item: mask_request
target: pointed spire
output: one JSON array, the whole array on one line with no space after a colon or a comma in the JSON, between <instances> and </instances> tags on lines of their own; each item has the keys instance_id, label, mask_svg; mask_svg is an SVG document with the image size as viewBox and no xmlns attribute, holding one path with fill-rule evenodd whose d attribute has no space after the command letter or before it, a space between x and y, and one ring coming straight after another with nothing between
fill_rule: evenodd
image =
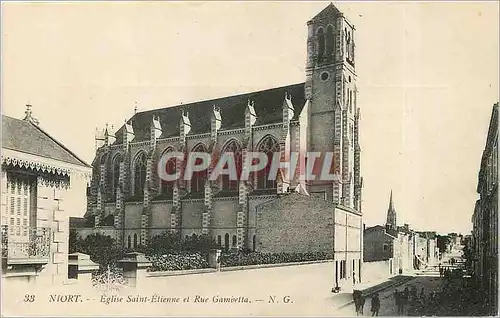
<instances>
[{"instance_id":1,"label":"pointed spire","mask_svg":"<svg viewBox=\"0 0 500 318\"><path fill-rule=\"evenodd\" d=\"M388 206L387 217L386 228L391 230L395 230L397 227L397 222L396 213L393 202L392 195L392 191L391 189L390 197L389 208Z\"/></svg>"},{"instance_id":2,"label":"pointed spire","mask_svg":"<svg viewBox=\"0 0 500 318\"><path fill-rule=\"evenodd\" d=\"M394 210L392 196L392 190L391 188L390 196L389 209L390 211Z\"/></svg>"},{"instance_id":3,"label":"pointed spire","mask_svg":"<svg viewBox=\"0 0 500 318\"><path fill-rule=\"evenodd\" d=\"M327 6L313 18L307 23L311 23L316 21L320 21L320 20L333 18L342 13L340 11L331 1L330 4Z\"/></svg>"}]
</instances>

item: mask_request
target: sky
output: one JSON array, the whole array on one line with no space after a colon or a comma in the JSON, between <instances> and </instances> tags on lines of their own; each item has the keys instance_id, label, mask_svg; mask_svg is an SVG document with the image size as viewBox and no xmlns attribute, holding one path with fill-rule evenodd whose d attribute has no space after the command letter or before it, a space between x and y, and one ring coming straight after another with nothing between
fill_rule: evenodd
<instances>
[{"instance_id":1,"label":"sky","mask_svg":"<svg viewBox=\"0 0 500 318\"><path fill-rule=\"evenodd\" d=\"M23 118L26 103L33 104L33 113L43 128L87 162L92 162L95 152L95 130L104 128L106 123L118 127L133 115L135 102L140 111L275 87L305 81L307 22L330 2L156 2L116 2L30 3L2 2L2 113L12 117ZM499 2L342 2L333 3L355 24L357 86L359 91L358 106L361 110L360 137L362 151L363 199L363 219L368 226L385 223L391 188L399 224L407 223L416 230L435 230L441 233L455 232L468 233L472 229L471 219L476 199L477 176L493 104L498 101L498 44Z\"/></svg>"}]
</instances>

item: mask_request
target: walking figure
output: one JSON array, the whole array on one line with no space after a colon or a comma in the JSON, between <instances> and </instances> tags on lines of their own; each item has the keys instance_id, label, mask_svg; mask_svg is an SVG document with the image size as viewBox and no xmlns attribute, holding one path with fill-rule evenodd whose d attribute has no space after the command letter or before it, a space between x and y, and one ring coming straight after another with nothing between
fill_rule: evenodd
<instances>
[{"instance_id":1,"label":"walking figure","mask_svg":"<svg viewBox=\"0 0 500 318\"><path fill-rule=\"evenodd\" d=\"M355 306L355 309L356 315L359 315L361 303L361 300L362 296L360 291L358 290L354 290L353 293L353 298Z\"/></svg>"},{"instance_id":2,"label":"walking figure","mask_svg":"<svg viewBox=\"0 0 500 318\"><path fill-rule=\"evenodd\" d=\"M398 315L401 315L403 311L402 298L401 292L399 292L396 288L394 294L394 295L396 307L397 307L397 311Z\"/></svg>"},{"instance_id":3,"label":"walking figure","mask_svg":"<svg viewBox=\"0 0 500 318\"><path fill-rule=\"evenodd\" d=\"M408 302L409 296L409 291L408 287L405 287L404 291L403 291L401 299L402 307L402 312L405 312L407 309Z\"/></svg>"},{"instance_id":4,"label":"walking figure","mask_svg":"<svg viewBox=\"0 0 500 318\"><path fill-rule=\"evenodd\" d=\"M362 315L364 314L364 308L365 300L365 296L364 298L361 294L360 299L360 301L359 314Z\"/></svg>"},{"instance_id":5,"label":"walking figure","mask_svg":"<svg viewBox=\"0 0 500 318\"><path fill-rule=\"evenodd\" d=\"M354 271L352 276L353 280L353 285L357 284L356 283L356 275Z\"/></svg>"},{"instance_id":6,"label":"walking figure","mask_svg":"<svg viewBox=\"0 0 500 318\"><path fill-rule=\"evenodd\" d=\"M371 308L372 316L378 316L380 308L380 301L378 293L375 293L371 300Z\"/></svg>"}]
</instances>

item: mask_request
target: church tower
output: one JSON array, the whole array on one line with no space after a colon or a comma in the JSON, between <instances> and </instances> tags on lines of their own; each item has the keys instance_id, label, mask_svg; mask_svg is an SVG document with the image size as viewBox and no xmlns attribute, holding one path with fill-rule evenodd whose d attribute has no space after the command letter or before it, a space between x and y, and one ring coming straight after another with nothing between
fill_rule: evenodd
<instances>
[{"instance_id":1,"label":"church tower","mask_svg":"<svg viewBox=\"0 0 500 318\"><path fill-rule=\"evenodd\" d=\"M305 92L306 98L310 103L308 118L308 152L333 152L333 162L330 171L338 176L337 180L327 182L319 180L309 183L309 193L325 192L329 200L347 207L361 211L361 194L362 180L360 176L360 149L358 141L359 129L359 110L356 105L357 93L356 85L354 27L334 5L330 4L312 19L308 23L307 58Z\"/></svg>"},{"instance_id":2,"label":"church tower","mask_svg":"<svg viewBox=\"0 0 500 318\"><path fill-rule=\"evenodd\" d=\"M393 204L392 195L392 190L391 190L389 206L388 208L387 215L386 229L389 230L396 230L397 228L396 212Z\"/></svg>"}]
</instances>

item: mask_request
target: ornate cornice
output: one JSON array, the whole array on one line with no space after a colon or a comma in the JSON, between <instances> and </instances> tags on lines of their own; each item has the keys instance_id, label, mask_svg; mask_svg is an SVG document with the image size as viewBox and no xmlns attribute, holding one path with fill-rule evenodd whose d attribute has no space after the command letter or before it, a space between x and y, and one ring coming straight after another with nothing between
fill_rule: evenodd
<instances>
[{"instance_id":1,"label":"ornate cornice","mask_svg":"<svg viewBox=\"0 0 500 318\"><path fill-rule=\"evenodd\" d=\"M244 128L237 128L239 129L223 130L218 131L218 135L220 136L229 135L242 134L246 131L245 130Z\"/></svg>"},{"instance_id":2,"label":"ornate cornice","mask_svg":"<svg viewBox=\"0 0 500 318\"><path fill-rule=\"evenodd\" d=\"M46 164L27 160L20 159L13 157L6 157L2 156L1 161L2 159L2 164L11 165L15 167L33 170L48 173L60 175L65 175L69 176L71 172L70 169L67 169Z\"/></svg>"},{"instance_id":3,"label":"ornate cornice","mask_svg":"<svg viewBox=\"0 0 500 318\"><path fill-rule=\"evenodd\" d=\"M81 177L90 180L92 173L91 167L85 167L52 159L16 151L4 148L2 151L1 161L2 165L9 165L23 169L27 169L39 172L48 173L56 175L72 176Z\"/></svg>"},{"instance_id":4,"label":"ornate cornice","mask_svg":"<svg viewBox=\"0 0 500 318\"><path fill-rule=\"evenodd\" d=\"M254 131L267 130L276 129L280 129L284 126L283 125L280 121L280 123L268 124L269 125L254 126L253 129Z\"/></svg>"},{"instance_id":5,"label":"ornate cornice","mask_svg":"<svg viewBox=\"0 0 500 318\"><path fill-rule=\"evenodd\" d=\"M210 133L201 133L203 134L198 134L188 135L186 136L186 140L197 139L205 138L210 137Z\"/></svg>"}]
</instances>

